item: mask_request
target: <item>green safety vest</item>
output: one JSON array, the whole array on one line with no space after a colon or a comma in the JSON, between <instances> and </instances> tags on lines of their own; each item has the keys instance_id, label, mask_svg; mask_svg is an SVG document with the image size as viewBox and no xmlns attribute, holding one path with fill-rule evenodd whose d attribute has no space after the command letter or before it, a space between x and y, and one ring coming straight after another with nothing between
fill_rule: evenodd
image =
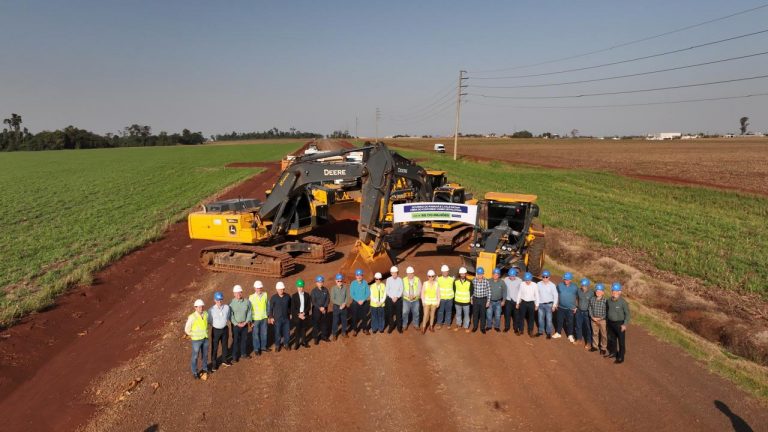
<instances>
[{"instance_id":1,"label":"green safety vest","mask_svg":"<svg viewBox=\"0 0 768 432\"><path fill-rule=\"evenodd\" d=\"M437 278L437 282L440 289L440 300L450 300L454 298L454 292L453 287L454 281L454 277L448 276L440 276Z\"/></svg>"},{"instance_id":2,"label":"green safety vest","mask_svg":"<svg viewBox=\"0 0 768 432\"><path fill-rule=\"evenodd\" d=\"M406 301L415 301L419 299L419 295L416 292L420 286L420 281L418 277L414 275L413 279L412 286L409 277L403 278L404 287L403 296Z\"/></svg>"},{"instance_id":3,"label":"green safety vest","mask_svg":"<svg viewBox=\"0 0 768 432\"><path fill-rule=\"evenodd\" d=\"M455 282L456 291L455 292L455 301L461 303L466 304L470 303L471 296L470 295L471 282L467 279L462 281L458 278Z\"/></svg>"},{"instance_id":4,"label":"green safety vest","mask_svg":"<svg viewBox=\"0 0 768 432\"><path fill-rule=\"evenodd\" d=\"M260 297L255 293L249 296L249 300L251 304L252 308L252 317L253 321L263 320L267 318L267 310L268 296L266 292L262 292Z\"/></svg>"},{"instance_id":5,"label":"green safety vest","mask_svg":"<svg viewBox=\"0 0 768 432\"><path fill-rule=\"evenodd\" d=\"M370 306L374 308L383 307L385 303L386 297L386 287L384 283L380 282L379 283L375 283L370 286L371 296L371 301Z\"/></svg>"},{"instance_id":6,"label":"green safety vest","mask_svg":"<svg viewBox=\"0 0 768 432\"><path fill-rule=\"evenodd\" d=\"M424 303L427 305L435 305L439 304L437 295L438 285L433 281L426 281L423 286L424 292Z\"/></svg>"},{"instance_id":7,"label":"green safety vest","mask_svg":"<svg viewBox=\"0 0 768 432\"><path fill-rule=\"evenodd\" d=\"M204 312L200 315L194 312L188 316L194 319L191 328L190 332L190 336L191 340L195 341L205 339L208 337L208 316L207 312Z\"/></svg>"}]
</instances>

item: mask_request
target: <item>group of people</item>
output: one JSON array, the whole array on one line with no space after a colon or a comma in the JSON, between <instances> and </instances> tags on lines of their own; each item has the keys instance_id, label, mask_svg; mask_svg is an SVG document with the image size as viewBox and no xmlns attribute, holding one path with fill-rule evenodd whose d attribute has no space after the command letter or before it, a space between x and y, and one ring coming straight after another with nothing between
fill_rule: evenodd
<instances>
[{"instance_id":1,"label":"group of people","mask_svg":"<svg viewBox=\"0 0 768 432\"><path fill-rule=\"evenodd\" d=\"M605 296L605 286L598 282L593 289L590 279L582 278L577 286L570 272L564 274L559 285L550 281L551 272L544 270L538 283L528 271L519 278L517 268L508 269L504 278L500 268L493 269L491 278L486 278L483 267L477 267L474 279L468 279L466 267L460 268L457 276L451 275L448 265L441 265L439 277L434 270L428 270L424 282L417 276L413 267L407 267L405 277L400 277L398 266L391 267L389 279L383 280L381 273L376 273L372 284L365 281L363 270L355 270L355 278L347 285L342 274L335 275L333 287L329 290L322 275L315 277L315 287L308 293L303 279L296 280L296 293L288 295L283 281L276 282L276 293L269 298L261 281L254 281L254 293L246 298L240 285L233 286L233 299L225 305L223 292L214 293L214 305L207 310L202 299L194 301L195 311L188 316L184 331L192 341L191 372L196 379L209 374L208 349L211 353L211 371L252 356L246 350L250 332L253 354L257 356L270 351L267 339L269 325L273 325L275 350L309 347L310 339L316 344L360 334L403 332L412 327L424 333L446 328L471 332L502 332L502 316L504 323L503 332L513 331L518 336L561 338L563 333L572 344L583 342L585 349L622 363L625 357L625 334L630 318L629 303L621 296L622 286L617 281L612 284L609 298ZM202 356L202 370L198 370L198 360ZM228 342L230 331L232 335L231 350ZM306 337L311 327L311 338Z\"/></svg>"}]
</instances>

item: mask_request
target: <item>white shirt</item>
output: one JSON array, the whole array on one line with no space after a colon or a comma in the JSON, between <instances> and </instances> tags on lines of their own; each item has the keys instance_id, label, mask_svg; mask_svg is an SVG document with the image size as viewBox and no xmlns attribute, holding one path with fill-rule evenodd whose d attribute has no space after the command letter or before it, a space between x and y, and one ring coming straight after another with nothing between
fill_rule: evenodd
<instances>
[{"instance_id":1,"label":"white shirt","mask_svg":"<svg viewBox=\"0 0 768 432\"><path fill-rule=\"evenodd\" d=\"M302 313L303 313L305 309L304 300L304 294L305 293L301 292L297 294L299 294L300 304L299 312Z\"/></svg>"},{"instance_id":2,"label":"white shirt","mask_svg":"<svg viewBox=\"0 0 768 432\"><path fill-rule=\"evenodd\" d=\"M517 277L508 277L504 279L507 290L505 300L509 301L516 300L519 292L520 287L522 280Z\"/></svg>"},{"instance_id":3,"label":"white shirt","mask_svg":"<svg viewBox=\"0 0 768 432\"><path fill-rule=\"evenodd\" d=\"M558 294L555 283L550 282L539 281L537 285L539 290L539 303L548 303L552 302L553 306L558 306Z\"/></svg>"},{"instance_id":4,"label":"white shirt","mask_svg":"<svg viewBox=\"0 0 768 432\"><path fill-rule=\"evenodd\" d=\"M523 301L533 301L537 307L539 304L539 291L537 285L531 281L525 281L520 284L518 294L516 298L516 302L518 305Z\"/></svg>"}]
</instances>

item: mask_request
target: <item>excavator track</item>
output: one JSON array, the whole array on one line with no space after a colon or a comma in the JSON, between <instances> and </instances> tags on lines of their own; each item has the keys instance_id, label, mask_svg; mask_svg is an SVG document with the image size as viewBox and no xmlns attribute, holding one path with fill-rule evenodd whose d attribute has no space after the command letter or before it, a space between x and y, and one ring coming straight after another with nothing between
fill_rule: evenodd
<instances>
[{"instance_id":1,"label":"excavator track","mask_svg":"<svg viewBox=\"0 0 768 432\"><path fill-rule=\"evenodd\" d=\"M301 263L324 263L335 257L335 247L334 242L326 238L317 236L305 236L300 239L300 241L311 244L311 252L300 254L295 257L295 260Z\"/></svg>"},{"instance_id":2,"label":"excavator track","mask_svg":"<svg viewBox=\"0 0 768 432\"><path fill-rule=\"evenodd\" d=\"M201 250L200 261L204 268L214 271L224 271L258 275L283 277L293 272L295 268L295 260L290 254L278 251L272 248L263 246L254 246L238 244L225 244L205 248Z\"/></svg>"}]
</instances>

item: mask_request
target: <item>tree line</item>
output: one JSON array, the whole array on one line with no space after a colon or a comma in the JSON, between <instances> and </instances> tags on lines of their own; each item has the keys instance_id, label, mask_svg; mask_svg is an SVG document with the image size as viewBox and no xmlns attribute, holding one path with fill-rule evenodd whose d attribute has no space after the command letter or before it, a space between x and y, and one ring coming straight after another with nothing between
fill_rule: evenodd
<instances>
[{"instance_id":1,"label":"tree line","mask_svg":"<svg viewBox=\"0 0 768 432\"><path fill-rule=\"evenodd\" d=\"M228 141L252 139L264 139L287 138L297 138L301 139L308 138L323 138L323 135L313 132L304 132L291 127L288 131L282 131L274 127L266 131L244 132L239 133L234 131L228 134L220 134L210 137L215 141Z\"/></svg>"}]
</instances>

